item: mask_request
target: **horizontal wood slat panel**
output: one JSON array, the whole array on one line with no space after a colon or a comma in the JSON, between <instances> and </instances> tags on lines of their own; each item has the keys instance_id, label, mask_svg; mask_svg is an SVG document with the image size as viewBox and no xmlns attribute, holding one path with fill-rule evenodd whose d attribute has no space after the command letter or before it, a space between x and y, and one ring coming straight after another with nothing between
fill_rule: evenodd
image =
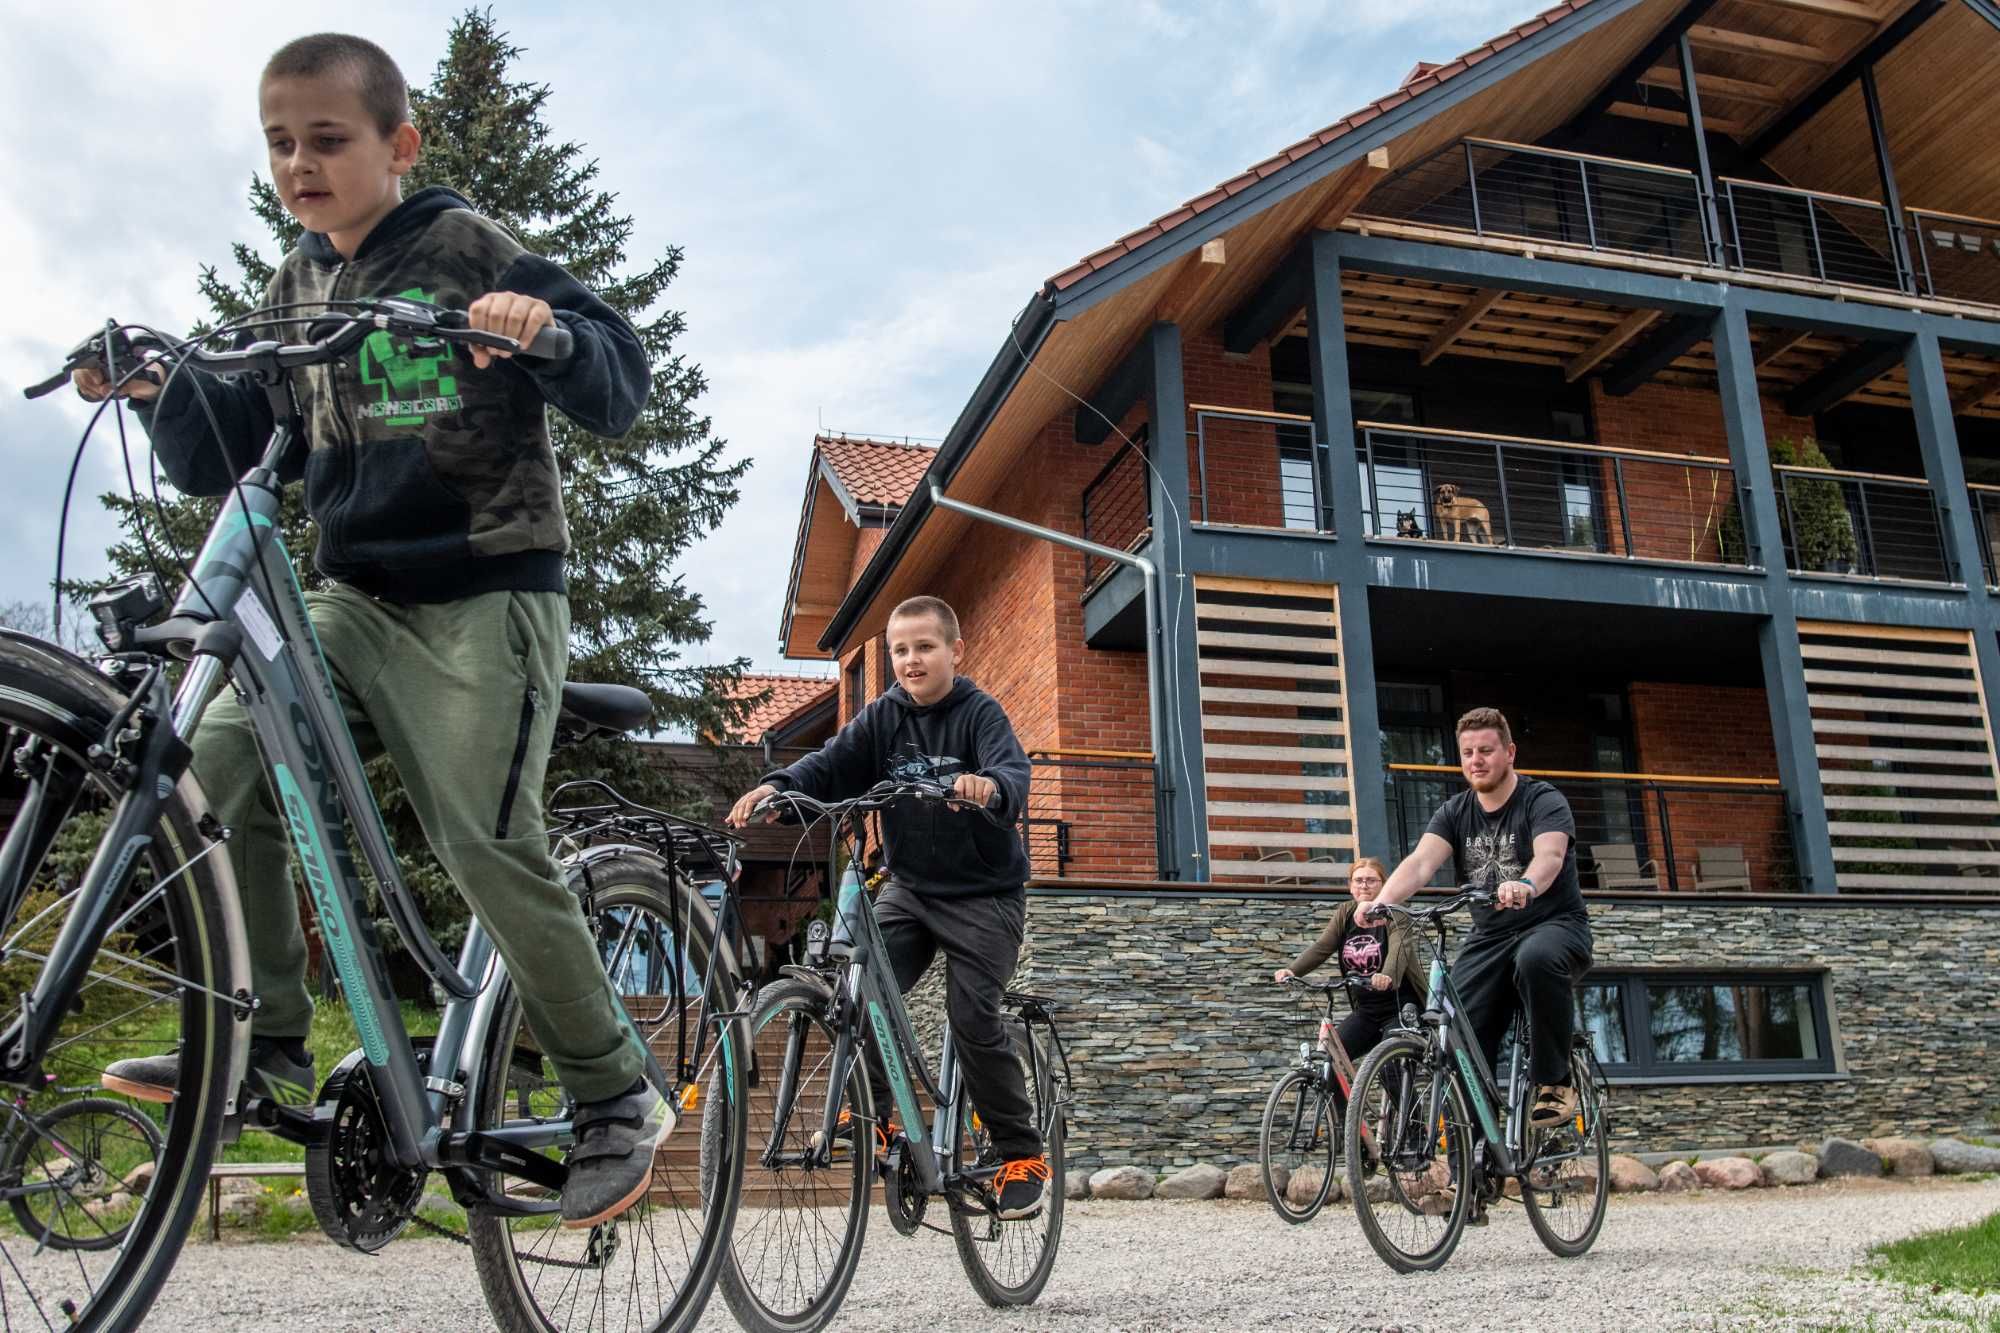
<instances>
[{"instance_id":1,"label":"horizontal wood slat panel","mask_svg":"<svg viewBox=\"0 0 2000 1333\"><path fill-rule=\"evenodd\" d=\"M1845 711L1859 711L1928 716L1978 718L1983 716L1983 709L1978 703L1892 698L1875 698L1847 695L1816 695L1810 695L1812 708ZM1898 681L1883 681L1884 688L1909 688Z\"/></svg>"},{"instance_id":2,"label":"horizontal wood slat panel","mask_svg":"<svg viewBox=\"0 0 2000 1333\"><path fill-rule=\"evenodd\" d=\"M1894 812L1987 814L2000 815L2000 800L1979 800L1900 796L1825 796L1824 802L1827 808L1837 810L1877 810Z\"/></svg>"},{"instance_id":3,"label":"horizontal wood slat panel","mask_svg":"<svg viewBox=\"0 0 2000 1333\"><path fill-rule=\"evenodd\" d=\"M1907 748L1822 744L1816 746L1816 753L1823 758L1992 769L1991 756L1979 751L1948 751L1919 748Z\"/></svg>"},{"instance_id":4,"label":"horizontal wood slat panel","mask_svg":"<svg viewBox=\"0 0 2000 1333\"><path fill-rule=\"evenodd\" d=\"M1343 697L1337 690L1318 692L1291 690L1270 690L1250 688L1204 687L1199 691L1202 702L1257 704L1319 708L1339 708Z\"/></svg>"},{"instance_id":5,"label":"horizontal wood slat panel","mask_svg":"<svg viewBox=\"0 0 2000 1333\"><path fill-rule=\"evenodd\" d=\"M1343 791L1347 780L1343 777L1310 776L1293 773L1284 774L1264 773L1236 773L1207 768L1205 772L1206 785L1211 789L1242 790L1262 790ZM1207 747L1211 753L1214 747Z\"/></svg>"},{"instance_id":6,"label":"horizontal wood slat panel","mask_svg":"<svg viewBox=\"0 0 2000 1333\"><path fill-rule=\"evenodd\" d=\"M1302 822L1309 820L1352 819L1353 810L1343 797L1338 802L1256 802L1210 801L1209 814L1211 818L1246 819L1280 819Z\"/></svg>"},{"instance_id":7,"label":"horizontal wood slat panel","mask_svg":"<svg viewBox=\"0 0 2000 1333\"><path fill-rule=\"evenodd\" d=\"M1342 737L1343 745L1323 748L1267 746L1247 744L1203 744L1203 751L1208 757L1250 760L1265 762L1294 762L1324 764L1345 764L1348 760ZM1334 779L1329 781L1345 787L1346 778Z\"/></svg>"},{"instance_id":8,"label":"horizontal wood slat panel","mask_svg":"<svg viewBox=\"0 0 2000 1333\"><path fill-rule=\"evenodd\" d=\"M1809 659L1866 663L1880 665L1902 665L1967 670L1970 665L1969 655L1962 653L1929 653L1847 647L1804 643L1801 647L1803 655Z\"/></svg>"},{"instance_id":9,"label":"horizontal wood slat panel","mask_svg":"<svg viewBox=\"0 0 2000 1333\"><path fill-rule=\"evenodd\" d=\"M1331 638L1312 638L1281 635L1250 634L1221 631L1199 630L1197 634L1198 645L1202 647L1224 647L1248 649L1274 653L1304 653L1334 655L1337 647Z\"/></svg>"},{"instance_id":10,"label":"horizontal wood slat panel","mask_svg":"<svg viewBox=\"0 0 2000 1333\"><path fill-rule=\"evenodd\" d=\"M1865 735L1929 739L1984 741L1984 732L1974 727L1955 727L1939 725L1887 723L1813 717L1813 729L1816 734Z\"/></svg>"},{"instance_id":11,"label":"horizontal wood slat panel","mask_svg":"<svg viewBox=\"0 0 2000 1333\"><path fill-rule=\"evenodd\" d=\"M1850 863L1858 862L1963 865L2000 865L2000 851L1979 851L1955 849L1884 849L1835 846L1834 861ZM1843 874L1841 883L1847 882Z\"/></svg>"},{"instance_id":12,"label":"horizontal wood slat panel","mask_svg":"<svg viewBox=\"0 0 2000 1333\"><path fill-rule=\"evenodd\" d=\"M1257 733L1290 733L1295 734L1344 736L1343 723L1336 719L1305 719L1203 714L1202 726L1205 731L1235 731Z\"/></svg>"},{"instance_id":13,"label":"horizontal wood slat panel","mask_svg":"<svg viewBox=\"0 0 2000 1333\"><path fill-rule=\"evenodd\" d=\"M1211 845L1274 847L1298 847L1351 848L1355 841L1352 835L1230 829L1226 830L1210 830L1208 838Z\"/></svg>"},{"instance_id":14,"label":"horizontal wood slat panel","mask_svg":"<svg viewBox=\"0 0 2000 1333\"><path fill-rule=\"evenodd\" d=\"M1281 625L1323 627L1331 630L1337 626L1333 611L1300 610L1215 602L1203 599L1197 595L1196 616L1202 619L1212 618Z\"/></svg>"},{"instance_id":15,"label":"horizontal wood slat panel","mask_svg":"<svg viewBox=\"0 0 2000 1333\"><path fill-rule=\"evenodd\" d=\"M1338 666L1265 661L1209 658L1205 657L1198 660L1198 672L1210 674L1262 677L1285 679L1340 681Z\"/></svg>"},{"instance_id":16,"label":"horizontal wood slat panel","mask_svg":"<svg viewBox=\"0 0 2000 1333\"><path fill-rule=\"evenodd\" d=\"M1266 862L1210 858L1211 875L1257 878L1290 878L1345 879L1350 872L1351 863L1300 862L1279 860Z\"/></svg>"},{"instance_id":17,"label":"horizontal wood slat panel","mask_svg":"<svg viewBox=\"0 0 2000 1333\"><path fill-rule=\"evenodd\" d=\"M2000 894L2000 876L1949 876L1851 874L1841 876L1840 882L1843 888L1863 889L1966 890Z\"/></svg>"},{"instance_id":18,"label":"horizontal wood slat panel","mask_svg":"<svg viewBox=\"0 0 2000 1333\"><path fill-rule=\"evenodd\" d=\"M1977 696L1978 686L1970 678L1920 677L1888 672L1859 672L1836 670L1821 670L1808 668L1803 674L1808 684L1817 683L1969 695ZM1837 706L1828 701L1825 706Z\"/></svg>"},{"instance_id":19,"label":"horizontal wood slat panel","mask_svg":"<svg viewBox=\"0 0 2000 1333\"><path fill-rule=\"evenodd\" d=\"M1824 787L1870 786L1896 788L1938 788L1984 790L1991 791L1995 785L1991 778L1984 776L1941 774L1919 774L1871 770L1821 769L1821 782Z\"/></svg>"},{"instance_id":20,"label":"horizontal wood slat panel","mask_svg":"<svg viewBox=\"0 0 2000 1333\"><path fill-rule=\"evenodd\" d=\"M1828 825L1829 832L1837 837L1903 838L1927 841L2000 841L2000 832L1990 824L1919 824L1830 821ZM1878 853L1880 859L1893 860L1904 853L1897 849L1868 849Z\"/></svg>"}]
</instances>

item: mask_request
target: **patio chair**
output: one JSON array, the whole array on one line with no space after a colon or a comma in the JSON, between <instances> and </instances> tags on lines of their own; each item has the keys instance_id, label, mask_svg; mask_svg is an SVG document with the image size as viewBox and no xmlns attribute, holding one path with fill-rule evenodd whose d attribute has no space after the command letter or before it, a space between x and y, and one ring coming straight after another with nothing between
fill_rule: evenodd
<instances>
[{"instance_id":1,"label":"patio chair","mask_svg":"<svg viewBox=\"0 0 2000 1333\"><path fill-rule=\"evenodd\" d=\"M1694 870L1694 889L1701 892L1738 891L1748 892L1752 888L1746 854L1739 845L1697 848L1697 859Z\"/></svg>"},{"instance_id":2,"label":"patio chair","mask_svg":"<svg viewBox=\"0 0 2000 1333\"><path fill-rule=\"evenodd\" d=\"M1662 888L1663 872L1655 860L1640 861L1634 844L1596 844L1589 848L1594 863L1598 889L1644 889L1657 891Z\"/></svg>"},{"instance_id":3,"label":"patio chair","mask_svg":"<svg viewBox=\"0 0 2000 1333\"><path fill-rule=\"evenodd\" d=\"M1256 860L1260 862L1295 862L1299 859L1293 850L1285 848L1259 848ZM1300 877L1294 875L1286 877L1268 877L1266 883L1273 885L1298 885L1303 882Z\"/></svg>"}]
</instances>

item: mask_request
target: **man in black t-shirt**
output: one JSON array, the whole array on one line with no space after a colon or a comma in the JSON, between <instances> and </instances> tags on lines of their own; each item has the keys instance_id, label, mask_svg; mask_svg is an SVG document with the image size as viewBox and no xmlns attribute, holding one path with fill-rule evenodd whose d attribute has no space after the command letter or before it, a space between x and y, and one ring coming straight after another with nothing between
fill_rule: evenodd
<instances>
[{"instance_id":1,"label":"man in black t-shirt","mask_svg":"<svg viewBox=\"0 0 2000 1333\"><path fill-rule=\"evenodd\" d=\"M1514 772L1515 748L1507 721L1498 710L1481 707L1460 717L1456 729L1462 770L1469 788L1445 801L1413 852L1396 868L1376 901L1399 904L1426 885L1449 856L1458 882L1494 891L1497 906L1474 908L1474 926L1452 968L1452 979L1491 1069L1496 1065L1500 1043L1519 1005L1526 1015L1531 1045L1531 1074L1537 1086L1530 1122L1539 1129L1562 1123L1576 1113L1577 1098L1568 1067L1574 1027L1573 983L1592 963L1592 935L1577 876L1574 820L1566 799L1550 784Z\"/></svg>"}]
</instances>

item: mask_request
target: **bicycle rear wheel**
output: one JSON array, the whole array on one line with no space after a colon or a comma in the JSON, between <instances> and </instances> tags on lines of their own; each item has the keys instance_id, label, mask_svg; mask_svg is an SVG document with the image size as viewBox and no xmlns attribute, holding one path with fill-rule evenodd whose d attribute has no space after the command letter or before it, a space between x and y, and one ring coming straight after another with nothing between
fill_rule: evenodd
<instances>
[{"instance_id":1,"label":"bicycle rear wheel","mask_svg":"<svg viewBox=\"0 0 2000 1333\"><path fill-rule=\"evenodd\" d=\"M961 1263L973 1288L990 1307L1001 1308L1028 1305L1038 1298L1052 1274L1062 1233L1065 1198L1065 1110L1053 1044L1022 1021L1014 1036L1016 1054L1043 1141L1051 1176L1043 1207L1035 1216L1003 1221L991 1210L948 1196L952 1232ZM975 1117L973 1123L960 1126L953 1167L955 1171L987 1170L1001 1165L986 1126Z\"/></svg>"},{"instance_id":2,"label":"bicycle rear wheel","mask_svg":"<svg viewBox=\"0 0 2000 1333\"><path fill-rule=\"evenodd\" d=\"M1312 1073L1294 1068L1279 1079L1267 1100L1260 1136L1260 1166L1266 1194L1275 1212L1288 1223L1301 1224L1310 1220L1321 1210L1333 1190L1341 1126L1337 1126L1326 1086ZM1286 1191L1308 1171L1319 1172L1318 1183L1295 1204Z\"/></svg>"},{"instance_id":3,"label":"bicycle rear wheel","mask_svg":"<svg viewBox=\"0 0 2000 1333\"><path fill-rule=\"evenodd\" d=\"M1472 1146L1474 1129L1462 1089L1445 1071L1427 1061L1428 1045L1413 1036L1388 1039L1369 1054L1357 1072L1344 1128L1349 1188L1365 1235L1381 1259L1399 1272L1430 1271L1444 1265L1463 1233L1474 1195Z\"/></svg>"},{"instance_id":4,"label":"bicycle rear wheel","mask_svg":"<svg viewBox=\"0 0 2000 1333\"><path fill-rule=\"evenodd\" d=\"M790 977L761 990L751 1023L760 1083L749 1095L749 1126L744 1145L743 1191L720 1284L724 1300L743 1328L754 1333L807 1333L824 1327L836 1317L859 1263L874 1175L875 1129L864 1062L857 1051L847 1073L842 1103L851 1113L854 1138L822 1168L815 1154L833 1069L837 1033L828 1018L829 992L814 981Z\"/></svg>"},{"instance_id":5,"label":"bicycle rear wheel","mask_svg":"<svg viewBox=\"0 0 2000 1333\"><path fill-rule=\"evenodd\" d=\"M1559 1257L1579 1257L1592 1246L1603 1224L1608 1201L1608 1127L1589 1061L1581 1051L1572 1051L1571 1076L1579 1098L1578 1114L1565 1124L1539 1133L1537 1151L1522 1183L1522 1201L1533 1229L1546 1248Z\"/></svg>"},{"instance_id":6,"label":"bicycle rear wheel","mask_svg":"<svg viewBox=\"0 0 2000 1333\"><path fill-rule=\"evenodd\" d=\"M701 1169L698 1128L685 1118L654 1162L650 1192L622 1216L584 1231L559 1227L556 1198L516 1178L488 1180L488 1189L543 1211L520 1218L477 1213L468 1220L476 1267L495 1322L510 1333L559 1333L604 1329L681 1333L699 1320L719 1272L737 1199L738 1172L729 1164L709 1178ZM690 1054L716 935L715 920L698 891L673 879L664 863L646 855L620 855L591 862L590 924L628 1015L642 1039L655 1051L670 1081L682 1038ZM576 1104L528 1030L511 980L502 980L485 1049L474 1128L487 1129L569 1119ZM725 1155L740 1150L743 1112L740 1021L729 1021L708 1036L701 1095L715 1102ZM735 973L725 950L707 992L710 1015L731 1011ZM663 1090L680 1106L683 1088Z\"/></svg>"},{"instance_id":7,"label":"bicycle rear wheel","mask_svg":"<svg viewBox=\"0 0 2000 1333\"><path fill-rule=\"evenodd\" d=\"M36 1085L20 1109L49 1123L56 1134L122 1123L131 1137L146 1138L133 1122L143 1117L158 1137L149 1174L134 1150L105 1146L74 1174L57 1166L45 1135L17 1124L0 1183L15 1216L0 1231L0 1329L130 1329L145 1316L175 1261L203 1194L229 1094L230 1048L236 1025L229 940L237 932L225 855L199 828L207 804L192 776L184 776L129 868L79 994L61 1019L42 1064L50 1083ZM17 1016L53 945L78 906L78 887L122 792L86 757L125 700L90 665L37 640L0 630L0 844L25 855L25 892L0 927L0 1028ZM178 1096L166 1104L135 1104L101 1097L104 1067L122 1058L179 1052ZM59 1110L82 1097L98 1109L58 1118Z\"/></svg>"}]
</instances>

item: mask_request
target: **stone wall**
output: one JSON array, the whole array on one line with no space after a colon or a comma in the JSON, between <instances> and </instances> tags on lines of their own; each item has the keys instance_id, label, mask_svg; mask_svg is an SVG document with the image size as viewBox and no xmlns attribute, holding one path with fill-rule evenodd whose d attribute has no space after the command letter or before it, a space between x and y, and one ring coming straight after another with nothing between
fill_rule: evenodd
<instances>
[{"instance_id":1,"label":"stone wall","mask_svg":"<svg viewBox=\"0 0 2000 1333\"><path fill-rule=\"evenodd\" d=\"M1712 899L1595 900L1591 903L1599 968L1749 969L1812 964L1826 967L1842 1076L1819 1081L1613 1087L1614 1144L1628 1151L1775 1144L1878 1132L1944 1132L1995 1119L2000 1085L1994 1066L2000 995L2000 907L1734 904ZM1072 1167L1135 1163L1161 1169L1189 1163L1254 1160L1264 1098L1302 1039L1312 1039L1314 1012L1270 983L1269 976L1317 933L1336 900L1036 892L1030 899L1028 947L1015 985L1057 996L1069 1004L1059 1015L1076 1077L1070 1148ZM912 1006L935 1013L934 978Z\"/></svg>"}]
</instances>

